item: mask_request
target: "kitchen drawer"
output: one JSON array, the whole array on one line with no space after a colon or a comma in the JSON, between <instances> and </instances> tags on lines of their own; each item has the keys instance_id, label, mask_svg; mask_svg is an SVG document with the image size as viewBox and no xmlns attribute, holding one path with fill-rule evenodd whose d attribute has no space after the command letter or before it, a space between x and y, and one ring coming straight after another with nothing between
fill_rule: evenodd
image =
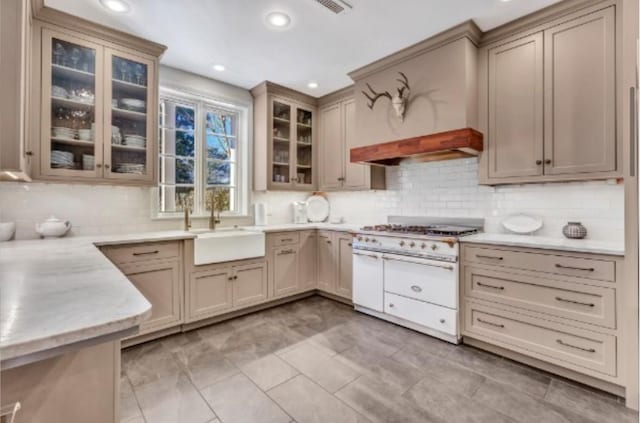
<instances>
[{"instance_id":1,"label":"kitchen drawer","mask_svg":"<svg viewBox=\"0 0 640 423\"><path fill-rule=\"evenodd\" d=\"M174 242L145 243L103 247L102 251L114 264L119 265L127 263L138 262L154 259L180 258L180 242L172 241Z\"/></svg>"},{"instance_id":2,"label":"kitchen drawer","mask_svg":"<svg viewBox=\"0 0 640 423\"><path fill-rule=\"evenodd\" d=\"M407 297L455 309L458 309L458 269L457 264L422 260L420 262L405 258L393 258L384 256L384 287L385 291Z\"/></svg>"},{"instance_id":3,"label":"kitchen drawer","mask_svg":"<svg viewBox=\"0 0 640 423\"><path fill-rule=\"evenodd\" d=\"M292 231L290 232L276 233L268 234L269 244L272 247L277 247L287 245L293 245L299 243L299 233Z\"/></svg>"},{"instance_id":4,"label":"kitchen drawer","mask_svg":"<svg viewBox=\"0 0 640 423\"><path fill-rule=\"evenodd\" d=\"M464 296L506 304L512 306L586 323L616 329L616 302L615 289L546 279L543 275L535 277L513 274L501 271L464 265Z\"/></svg>"},{"instance_id":5,"label":"kitchen drawer","mask_svg":"<svg viewBox=\"0 0 640 423\"><path fill-rule=\"evenodd\" d=\"M616 376L616 336L593 332L544 320L518 314L507 310L495 309L489 306L465 300L464 334L481 335L481 339L518 352L559 365L577 370L589 369L605 375ZM493 341L488 341L482 338L488 338Z\"/></svg>"},{"instance_id":6,"label":"kitchen drawer","mask_svg":"<svg viewBox=\"0 0 640 423\"><path fill-rule=\"evenodd\" d=\"M452 309L404 297L390 293L384 293L384 313L430 328L455 336L457 335L457 311Z\"/></svg>"},{"instance_id":7,"label":"kitchen drawer","mask_svg":"<svg viewBox=\"0 0 640 423\"><path fill-rule=\"evenodd\" d=\"M497 249L482 246L473 246L465 245L463 255L463 261L507 267L582 278L615 282L615 262L612 260L566 256L562 255L545 254L534 252L526 252Z\"/></svg>"}]
</instances>

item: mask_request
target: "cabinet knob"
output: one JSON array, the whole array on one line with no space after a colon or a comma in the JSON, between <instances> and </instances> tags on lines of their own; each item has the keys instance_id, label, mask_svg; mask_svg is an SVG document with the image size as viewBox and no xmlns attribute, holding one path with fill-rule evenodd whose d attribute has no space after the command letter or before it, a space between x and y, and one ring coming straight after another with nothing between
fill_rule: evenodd
<instances>
[{"instance_id":1,"label":"cabinet knob","mask_svg":"<svg viewBox=\"0 0 640 423\"><path fill-rule=\"evenodd\" d=\"M106 164L104 165L105 169L109 169L110 167L110 165L108 164Z\"/></svg>"},{"instance_id":2,"label":"cabinet knob","mask_svg":"<svg viewBox=\"0 0 640 423\"><path fill-rule=\"evenodd\" d=\"M550 165L552 163L551 159L546 159L545 162L545 164Z\"/></svg>"},{"instance_id":3,"label":"cabinet knob","mask_svg":"<svg viewBox=\"0 0 640 423\"><path fill-rule=\"evenodd\" d=\"M99 169L100 168L103 166L100 164L96 164L95 167Z\"/></svg>"},{"instance_id":4,"label":"cabinet knob","mask_svg":"<svg viewBox=\"0 0 640 423\"><path fill-rule=\"evenodd\" d=\"M26 151L25 154L27 156L32 156L35 154L31 151Z\"/></svg>"},{"instance_id":5,"label":"cabinet knob","mask_svg":"<svg viewBox=\"0 0 640 423\"><path fill-rule=\"evenodd\" d=\"M389 306L391 308L395 307L393 303L390 303Z\"/></svg>"},{"instance_id":6,"label":"cabinet knob","mask_svg":"<svg viewBox=\"0 0 640 423\"><path fill-rule=\"evenodd\" d=\"M441 319L439 320L441 324L444 324L445 323L445 319Z\"/></svg>"},{"instance_id":7,"label":"cabinet knob","mask_svg":"<svg viewBox=\"0 0 640 423\"><path fill-rule=\"evenodd\" d=\"M541 165L542 164L542 160L536 160L536 165Z\"/></svg>"}]
</instances>

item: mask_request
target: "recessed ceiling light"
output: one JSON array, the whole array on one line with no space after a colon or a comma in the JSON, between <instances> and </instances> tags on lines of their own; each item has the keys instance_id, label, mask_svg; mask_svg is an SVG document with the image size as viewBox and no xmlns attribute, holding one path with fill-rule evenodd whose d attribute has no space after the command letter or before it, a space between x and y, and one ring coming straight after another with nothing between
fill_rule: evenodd
<instances>
[{"instance_id":1,"label":"recessed ceiling light","mask_svg":"<svg viewBox=\"0 0 640 423\"><path fill-rule=\"evenodd\" d=\"M220 64L215 64L214 66L213 64L213 69L217 71L221 72L225 70L225 66Z\"/></svg>"},{"instance_id":2,"label":"recessed ceiling light","mask_svg":"<svg viewBox=\"0 0 640 423\"><path fill-rule=\"evenodd\" d=\"M266 17L267 21L272 27L280 29L286 28L291 22L291 18L286 14L282 12L271 12Z\"/></svg>"},{"instance_id":3,"label":"recessed ceiling light","mask_svg":"<svg viewBox=\"0 0 640 423\"><path fill-rule=\"evenodd\" d=\"M318 83L314 81L307 83L308 88L314 89L318 88Z\"/></svg>"},{"instance_id":4,"label":"recessed ceiling light","mask_svg":"<svg viewBox=\"0 0 640 423\"><path fill-rule=\"evenodd\" d=\"M120 13L125 13L131 10L129 4L122 0L100 0L101 5L106 8L113 12Z\"/></svg>"}]
</instances>

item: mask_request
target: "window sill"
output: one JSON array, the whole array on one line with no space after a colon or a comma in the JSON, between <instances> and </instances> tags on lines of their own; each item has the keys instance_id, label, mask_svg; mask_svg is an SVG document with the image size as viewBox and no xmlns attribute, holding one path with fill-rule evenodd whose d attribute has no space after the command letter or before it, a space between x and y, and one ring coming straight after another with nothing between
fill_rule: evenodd
<instances>
[{"instance_id":1,"label":"window sill","mask_svg":"<svg viewBox=\"0 0 640 423\"><path fill-rule=\"evenodd\" d=\"M178 214L174 215L155 215L151 217L151 221L163 221L180 220L184 220L184 214ZM219 218L222 220L249 219L253 219L253 215L235 214L230 214L228 215L223 215ZM190 219L195 220L208 220L210 217L209 213L205 215L190 215Z\"/></svg>"}]
</instances>

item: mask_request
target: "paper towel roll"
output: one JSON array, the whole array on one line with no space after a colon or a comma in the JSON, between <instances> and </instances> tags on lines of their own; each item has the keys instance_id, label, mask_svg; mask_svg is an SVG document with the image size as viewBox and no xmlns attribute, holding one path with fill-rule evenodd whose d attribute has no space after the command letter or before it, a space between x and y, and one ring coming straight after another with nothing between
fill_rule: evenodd
<instances>
[{"instance_id":1,"label":"paper towel roll","mask_svg":"<svg viewBox=\"0 0 640 423\"><path fill-rule=\"evenodd\" d=\"M266 203L255 203L254 206L255 225L258 226L266 226L267 224L267 207Z\"/></svg>"}]
</instances>

